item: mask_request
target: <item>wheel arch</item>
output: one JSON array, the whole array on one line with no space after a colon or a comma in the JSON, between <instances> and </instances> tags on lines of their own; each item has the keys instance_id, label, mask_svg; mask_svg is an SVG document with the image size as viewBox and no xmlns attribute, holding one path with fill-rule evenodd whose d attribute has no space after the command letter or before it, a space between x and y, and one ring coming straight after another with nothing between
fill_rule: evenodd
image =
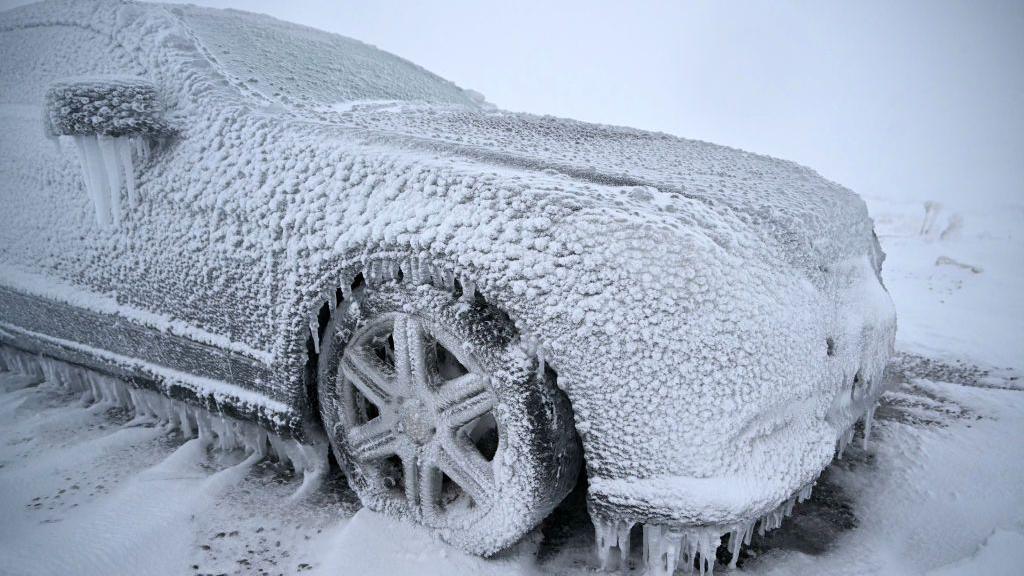
<instances>
[{"instance_id":1,"label":"wheel arch","mask_svg":"<svg viewBox=\"0 0 1024 576\"><path fill-rule=\"evenodd\" d=\"M523 498L512 498L523 505L498 507L513 521L506 530L490 533L487 528L481 528L483 536L467 536L449 526L427 527L447 541L474 553L488 556L508 546L541 521L570 493L585 474L584 454L569 396L557 386L557 373L542 357L528 352L523 335L511 316L498 304L476 289L474 280L425 258L407 257L395 258L395 252L350 260L318 280L319 288L309 302L294 335L303 345L301 401L304 407L306 434L330 439L333 447L329 452L337 467L365 491L363 473L335 437L339 426L330 407L335 400L324 396L320 380L325 375L321 353L338 353L346 348L342 340L329 333L343 318L363 315L343 307L354 298L367 306L366 313L370 314L381 303L374 297L360 299L359 290L390 292L397 289L435 299L416 289L417 285L431 285L430 294L440 295L457 319L462 316L461 310L472 310L471 317L483 313L488 320L482 324L470 323L474 337L493 341L506 358L513 358L518 368L510 373L528 374L519 389L506 398L522 398L504 406L519 416L505 421L523 423L512 425L508 437L501 431L501 438L515 438L509 445L523 469L500 482L502 494L522 494ZM385 511L399 512L382 503L372 488L366 506L383 506ZM472 307L463 308L459 301L472 302ZM523 449L533 456L522 459ZM529 430L544 431L532 437ZM322 401L329 409L321 413ZM443 298L444 293L451 293L452 299Z\"/></svg>"},{"instance_id":2,"label":"wheel arch","mask_svg":"<svg viewBox=\"0 0 1024 576\"><path fill-rule=\"evenodd\" d=\"M310 283L289 321L289 372L292 376L294 401L305 417L303 435L320 433L323 425L319 413L316 369L319 356L319 342L323 337L323 332L337 305L341 305L351 291L364 284L371 289L380 282L391 280L396 274L401 281L428 283L453 292L457 297L478 299L497 313L507 318L513 329L512 340L519 339L519 344L532 359L538 372L551 371L557 380L558 369L540 352L541 348L537 336L523 332L520 322L501 304L499 299L481 289L473 270L454 264L455 258L434 256L408 248L371 251L359 251L333 260L334 265L324 266ZM570 398L565 395L570 409L574 408Z\"/></svg>"}]
</instances>

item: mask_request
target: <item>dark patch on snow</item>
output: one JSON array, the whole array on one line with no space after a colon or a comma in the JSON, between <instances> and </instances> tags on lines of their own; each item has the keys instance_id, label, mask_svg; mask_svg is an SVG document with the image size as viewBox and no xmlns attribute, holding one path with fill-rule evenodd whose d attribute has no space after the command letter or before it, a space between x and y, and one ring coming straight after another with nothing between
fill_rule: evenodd
<instances>
[{"instance_id":1,"label":"dark patch on snow","mask_svg":"<svg viewBox=\"0 0 1024 576\"><path fill-rule=\"evenodd\" d=\"M1022 390L1024 386L1019 374L1012 368L983 367L960 360L946 361L934 359L907 352L898 352L892 357L891 366L908 378L920 378L934 381L955 383L968 386L1003 389Z\"/></svg>"}]
</instances>

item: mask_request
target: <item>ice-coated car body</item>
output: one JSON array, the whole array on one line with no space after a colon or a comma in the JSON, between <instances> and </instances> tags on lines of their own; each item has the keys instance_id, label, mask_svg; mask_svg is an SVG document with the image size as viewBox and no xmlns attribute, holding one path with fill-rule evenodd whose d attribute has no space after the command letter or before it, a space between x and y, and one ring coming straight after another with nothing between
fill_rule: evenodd
<instances>
[{"instance_id":1,"label":"ice-coated car body","mask_svg":"<svg viewBox=\"0 0 1024 576\"><path fill-rule=\"evenodd\" d=\"M47 2L0 14L0 342L113 373L301 438L315 422L307 376L311 331L325 302L361 272L370 282L399 266L444 284L453 277L475 288L515 322L524 350L553 368L570 401L585 453L592 515L609 521L732 531L775 509L814 480L880 392L895 328L893 309L879 277L882 259L864 204L855 194L796 164L675 136L494 110L480 98L411 64L356 41L246 13L118 2ZM170 131L154 139L148 158L133 150L134 198L121 198L116 223L99 223L71 137L47 138L43 120L47 89L72 77L144 79L155 87Z\"/></svg>"}]
</instances>

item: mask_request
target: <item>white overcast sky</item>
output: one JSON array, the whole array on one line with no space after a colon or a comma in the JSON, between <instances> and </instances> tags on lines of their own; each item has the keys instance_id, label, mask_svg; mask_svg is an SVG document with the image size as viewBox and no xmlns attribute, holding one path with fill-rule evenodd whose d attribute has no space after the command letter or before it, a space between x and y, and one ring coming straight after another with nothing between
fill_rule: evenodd
<instances>
[{"instance_id":1,"label":"white overcast sky","mask_svg":"<svg viewBox=\"0 0 1024 576\"><path fill-rule=\"evenodd\" d=\"M455 1L433 2L414 1L192 0L198 4L250 10L357 38L413 61L464 87L475 89L502 108L657 130L796 160L861 193L919 199L968 199L981 202L1024 201L1024 1L807 1L743 2Z\"/></svg>"}]
</instances>

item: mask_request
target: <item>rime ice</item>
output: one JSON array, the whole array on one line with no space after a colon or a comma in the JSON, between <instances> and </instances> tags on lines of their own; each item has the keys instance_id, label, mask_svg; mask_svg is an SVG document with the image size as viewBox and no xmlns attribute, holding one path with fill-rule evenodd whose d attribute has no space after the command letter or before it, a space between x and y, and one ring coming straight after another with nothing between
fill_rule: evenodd
<instances>
[{"instance_id":1,"label":"rime ice","mask_svg":"<svg viewBox=\"0 0 1024 576\"><path fill-rule=\"evenodd\" d=\"M883 259L864 205L857 195L797 164L706 143L624 128L504 112L422 68L356 41L242 12L110 2L49 2L0 15L0 175L0 288L110 312L117 320L158 326L158 331L236 352L259 378L220 377L271 401L302 409L307 339L318 330L317 313L326 304L344 306L357 273L371 285L398 275L443 286L460 285L467 300L479 294L509 315L539 370L551 367L571 401L590 479L589 499L604 557L625 545L622 526L642 523L652 571L703 558L710 571L716 542L724 534L746 535L755 521L772 528L795 496L815 479L881 394L895 327L892 304L878 277ZM77 143L54 150L39 127L50 85L69 76L145 79L174 122L175 134L144 157L138 153L154 143L148 133L73 133ZM0 340L14 340L7 309L0 309ZM207 379L221 364L191 367ZM72 287L55 294L49 282Z\"/></svg>"}]
</instances>

